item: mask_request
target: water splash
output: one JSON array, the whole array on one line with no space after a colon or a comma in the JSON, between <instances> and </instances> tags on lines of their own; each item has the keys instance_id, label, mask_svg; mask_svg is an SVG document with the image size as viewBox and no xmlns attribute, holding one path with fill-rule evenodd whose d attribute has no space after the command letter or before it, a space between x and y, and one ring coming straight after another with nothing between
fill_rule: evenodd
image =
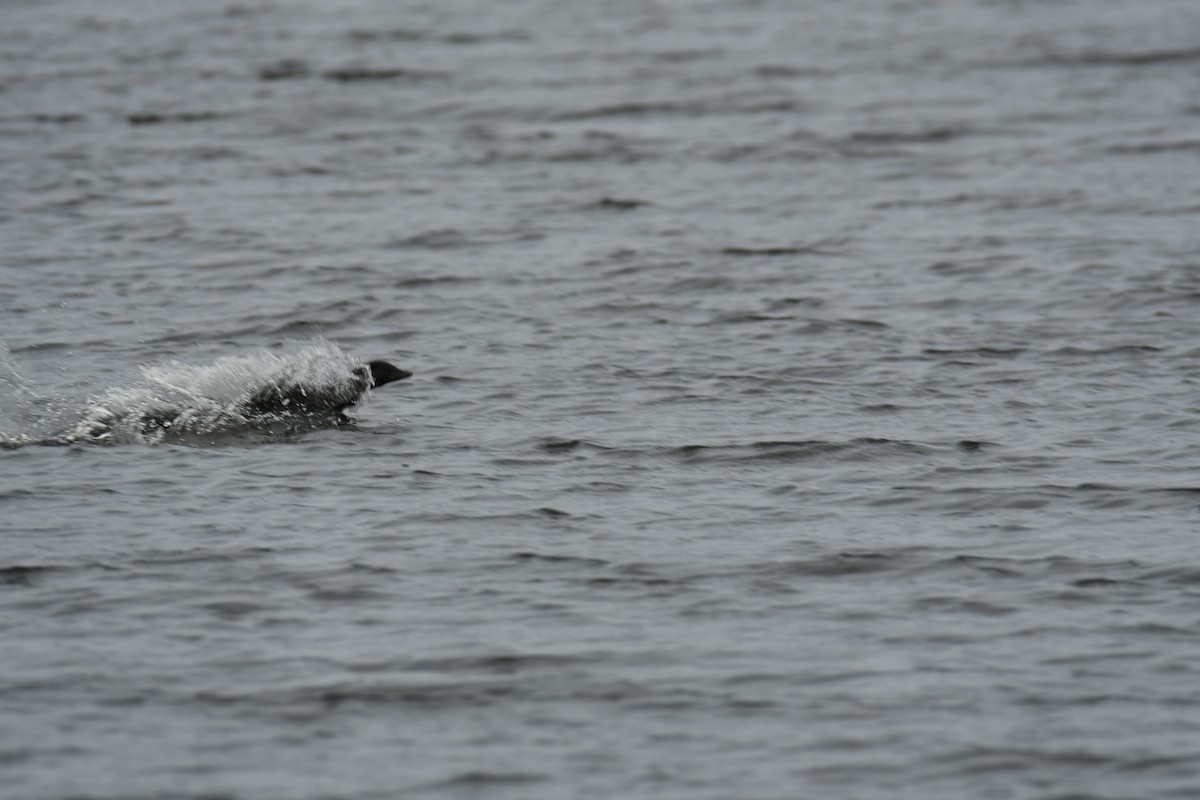
<instances>
[{"instance_id":1,"label":"water splash","mask_svg":"<svg viewBox=\"0 0 1200 800\"><path fill-rule=\"evenodd\" d=\"M242 433L288 434L346 423L343 411L363 400L372 386L367 366L328 341L317 339L278 353L260 349L237 355L223 357L205 365L173 361L141 367L142 380L131 385L111 387L58 416L58 431L45 437L30 433L40 425L30 423L31 392L21 379L6 349L0 353L0 399L4 400L0 441L7 445L91 443L156 444L167 441L194 443Z\"/></svg>"},{"instance_id":2,"label":"water splash","mask_svg":"<svg viewBox=\"0 0 1200 800\"><path fill-rule=\"evenodd\" d=\"M36 401L36 397L21 374L12 356L7 343L0 341L0 446L18 446L24 442L24 431L28 428L32 409Z\"/></svg>"}]
</instances>

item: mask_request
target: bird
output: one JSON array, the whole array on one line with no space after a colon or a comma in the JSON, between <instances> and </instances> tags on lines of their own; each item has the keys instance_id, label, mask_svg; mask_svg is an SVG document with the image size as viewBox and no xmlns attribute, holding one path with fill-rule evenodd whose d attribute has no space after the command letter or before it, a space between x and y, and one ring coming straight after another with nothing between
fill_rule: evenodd
<instances>
[{"instance_id":1,"label":"bird","mask_svg":"<svg viewBox=\"0 0 1200 800\"><path fill-rule=\"evenodd\" d=\"M410 377L412 373L381 359L337 369L324 369L315 373L287 362L271 374L233 396L210 394L194 385L183 392L184 399L149 388L136 391L111 391L91 402L82 420L61 439L64 443L130 441L155 444L169 435L174 439L250 430L293 431L344 425L352 420L344 412L364 399L375 388Z\"/></svg>"}]
</instances>

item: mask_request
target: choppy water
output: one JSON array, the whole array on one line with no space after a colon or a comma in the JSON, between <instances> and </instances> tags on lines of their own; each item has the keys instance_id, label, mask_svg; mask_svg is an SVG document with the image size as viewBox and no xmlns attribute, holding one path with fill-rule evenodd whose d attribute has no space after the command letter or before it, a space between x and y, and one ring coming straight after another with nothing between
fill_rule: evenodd
<instances>
[{"instance_id":1,"label":"choppy water","mask_svg":"<svg viewBox=\"0 0 1200 800\"><path fill-rule=\"evenodd\" d=\"M4 798L153 798L1200 798L1200 405L1198 165L1200 150L1200 6L1189 0L555 2L8 2L0 8L0 340L0 760ZM416 374L376 392L351 426L222 430L211 436L64 444L63 431L115 396L137 405L169 375L175 403L239 397L300 352L317 384L360 360L385 357Z\"/></svg>"}]
</instances>

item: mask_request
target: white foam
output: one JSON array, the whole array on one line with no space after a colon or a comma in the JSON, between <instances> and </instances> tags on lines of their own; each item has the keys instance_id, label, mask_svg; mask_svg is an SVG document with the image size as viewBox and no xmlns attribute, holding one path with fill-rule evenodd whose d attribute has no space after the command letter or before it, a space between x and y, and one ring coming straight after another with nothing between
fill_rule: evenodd
<instances>
[{"instance_id":1,"label":"white foam","mask_svg":"<svg viewBox=\"0 0 1200 800\"><path fill-rule=\"evenodd\" d=\"M209 364L196 365L175 361L143 368L142 373L151 385L196 402L235 403L271 383L283 381L300 385L321 386L346 380L358 362L335 345L322 339L316 339L290 352L277 354L262 348L239 355L222 357Z\"/></svg>"}]
</instances>

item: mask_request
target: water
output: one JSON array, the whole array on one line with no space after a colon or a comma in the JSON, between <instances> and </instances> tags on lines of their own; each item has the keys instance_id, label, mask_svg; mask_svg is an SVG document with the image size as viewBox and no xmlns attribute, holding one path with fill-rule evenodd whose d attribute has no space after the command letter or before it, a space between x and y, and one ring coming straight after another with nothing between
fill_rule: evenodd
<instances>
[{"instance_id":1,"label":"water","mask_svg":"<svg viewBox=\"0 0 1200 800\"><path fill-rule=\"evenodd\" d=\"M0 400L0 796L26 799L261 798L1179 798L1200 796L1200 607L1197 305L1200 7L1187 0L785 2L781 0L392 3L9 2L0 11L0 228L3 235ZM368 359L388 359L415 375L374 392L350 425L236 425L193 435L62 443L103 397L159 402L165 374L179 408L235 402L306 351L310 387Z\"/></svg>"}]
</instances>

